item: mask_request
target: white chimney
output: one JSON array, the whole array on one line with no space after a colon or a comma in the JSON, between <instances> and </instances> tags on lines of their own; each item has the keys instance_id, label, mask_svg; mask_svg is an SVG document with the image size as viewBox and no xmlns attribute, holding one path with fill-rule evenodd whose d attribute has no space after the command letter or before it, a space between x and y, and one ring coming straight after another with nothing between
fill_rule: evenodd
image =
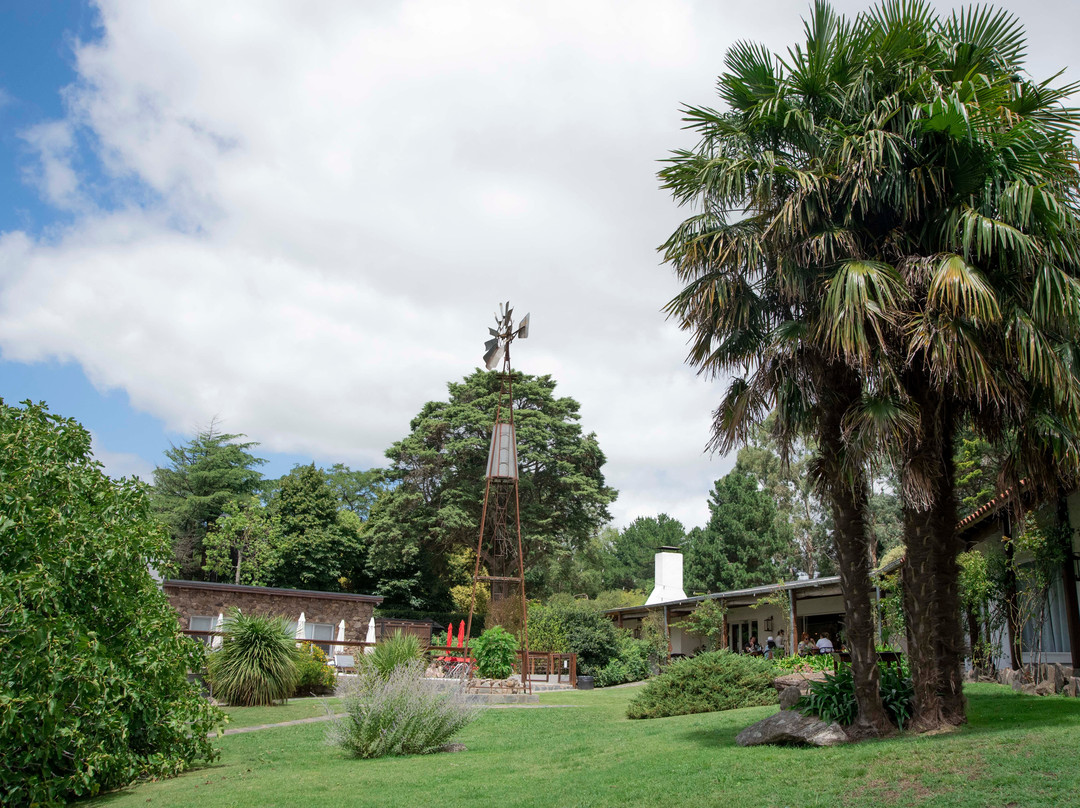
<instances>
[{"instance_id":1,"label":"white chimney","mask_svg":"<svg viewBox=\"0 0 1080 808\"><path fill-rule=\"evenodd\" d=\"M659 548L655 556L655 579L654 588L646 601L646 605L681 600L687 597L683 589L683 557L679 548L666 546Z\"/></svg>"}]
</instances>

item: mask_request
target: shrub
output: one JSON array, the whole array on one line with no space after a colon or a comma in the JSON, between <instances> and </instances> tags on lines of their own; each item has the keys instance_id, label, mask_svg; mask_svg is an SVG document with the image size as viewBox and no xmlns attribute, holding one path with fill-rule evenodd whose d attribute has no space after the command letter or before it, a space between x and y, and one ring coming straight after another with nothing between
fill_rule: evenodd
<instances>
[{"instance_id":1,"label":"shrub","mask_svg":"<svg viewBox=\"0 0 1080 808\"><path fill-rule=\"evenodd\" d=\"M301 657L288 623L284 618L259 615L246 615L234 608L225 624L221 648L211 653L207 665L210 680L215 698L237 706L252 706L267 705L286 698L294 692L299 678L298 663Z\"/></svg>"},{"instance_id":2,"label":"shrub","mask_svg":"<svg viewBox=\"0 0 1080 808\"><path fill-rule=\"evenodd\" d=\"M853 676L850 666L845 665L834 673L827 673L824 681L810 683L810 693L799 699L798 708L804 715L814 715L827 722L836 722L846 726L853 723L858 713ZM894 665L880 665L880 689L884 705L892 720L901 729L911 714L912 708L913 689L911 681L902 669Z\"/></svg>"},{"instance_id":3,"label":"shrub","mask_svg":"<svg viewBox=\"0 0 1080 808\"><path fill-rule=\"evenodd\" d=\"M372 667L384 678L388 677L396 668L420 661L423 657L423 651L418 638L414 635L396 630L392 636L378 641L372 652L361 657L364 667Z\"/></svg>"},{"instance_id":4,"label":"shrub","mask_svg":"<svg viewBox=\"0 0 1080 808\"><path fill-rule=\"evenodd\" d=\"M553 653L568 653L568 647L565 629L556 609L534 602L529 604L528 619L528 634L529 650L534 651Z\"/></svg>"},{"instance_id":5,"label":"shrub","mask_svg":"<svg viewBox=\"0 0 1080 808\"><path fill-rule=\"evenodd\" d=\"M298 680L294 694L322 695L333 689L336 679L334 670L328 665L326 656L320 647L309 642L301 643L300 653L297 665L298 671Z\"/></svg>"},{"instance_id":6,"label":"shrub","mask_svg":"<svg viewBox=\"0 0 1080 808\"><path fill-rule=\"evenodd\" d=\"M592 674L607 665L618 653L618 641L615 627L609 618L592 605L578 601L570 606L559 609L559 618L564 628L568 651L577 654L577 665L579 673Z\"/></svg>"},{"instance_id":7,"label":"shrub","mask_svg":"<svg viewBox=\"0 0 1080 808\"><path fill-rule=\"evenodd\" d=\"M738 655L722 650L672 662L661 675L650 680L627 708L628 718L653 718L724 710L753 706L776 704L776 692L772 685L774 674L771 663L763 658Z\"/></svg>"},{"instance_id":8,"label":"shrub","mask_svg":"<svg viewBox=\"0 0 1080 808\"><path fill-rule=\"evenodd\" d=\"M212 760L217 755L206 735L224 719L186 678L188 669L201 669L204 659L202 645L182 634L174 611L148 571L148 563L160 567L172 555L164 531L153 517L145 486L134 480L110 480L92 458L90 434L74 421L50 414L43 405L6 406L0 400L0 479L4 493L0 524L0 770L0 803L11 805L55 805L126 785L138 778L176 775L198 759Z\"/></svg>"},{"instance_id":9,"label":"shrub","mask_svg":"<svg viewBox=\"0 0 1080 808\"><path fill-rule=\"evenodd\" d=\"M773 660L775 669L780 672L801 672L805 673L814 672L832 672L834 668L834 661L832 655L824 655L817 654L808 656L790 656L778 657Z\"/></svg>"},{"instance_id":10,"label":"shrub","mask_svg":"<svg viewBox=\"0 0 1080 808\"><path fill-rule=\"evenodd\" d=\"M474 718L475 709L466 704L463 686L446 687L451 680L436 682L422 678L423 666L419 661L396 666L384 677L374 666L365 666L357 677L344 685L342 695L345 717L332 721L327 740L360 758L374 758L390 755L423 754L437 751Z\"/></svg>"},{"instance_id":11,"label":"shrub","mask_svg":"<svg viewBox=\"0 0 1080 808\"><path fill-rule=\"evenodd\" d=\"M487 630L479 637L472 641L470 650L476 661L476 673L482 678L504 679L512 674L514 662L517 656L518 643L515 637L499 625Z\"/></svg>"},{"instance_id":12,"label":"shrub","mask_svg":"<svg viewBox=\"0 0 1080 808\"><path fill-rule=\"evenodd\" d=\"M605 666L594 672L594 684L598 687L606 687L631 682L640 681L648 678L655 663L656 645L647 638L637 639L627 630L617 630L617 655Z\"/></svg>"}]
</instances>

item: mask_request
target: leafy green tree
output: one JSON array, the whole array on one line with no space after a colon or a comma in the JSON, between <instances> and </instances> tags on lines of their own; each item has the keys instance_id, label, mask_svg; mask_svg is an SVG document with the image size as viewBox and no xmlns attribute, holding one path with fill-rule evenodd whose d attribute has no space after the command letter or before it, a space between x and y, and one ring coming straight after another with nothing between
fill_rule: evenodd
<instances>
[{"instance_id":1,"label":"leafy green tree","mask_svg":"<svg viewBox=\"0 0 1080 808\"><path fill-rule=\"evenodd\" d=\"M205 537L206 571L222 577L232 576L235 584L267 586L279 565L279 552L284 543L280 518L253 496L235 500L227 506Z\"/></svg>"},{"instance_id":2,"label":"leafy green tree","mask_svg":"<svg viewBox=\"0 0 1080 808\"><path fill-rule=\"evenodd\" d=\"M369 573L378 581L377 593L386 597L388 603L419 608L445 607L450 586L469 582L450 578L449 563L455 551L476 546L484 494L486 460L500 388L499 375L478 370L460 383L449 383L449 400L428 402L410 424L410 434L387 449L389 487L373 505L367 528ZM516 373L512 378L520 473L519 487L526 579L542 590L546 585L536 572L557 555L581 551L610 518L608 506L617 493L606 485L601 469L606 460L593 435L582 433L576 400L554 396L555 380ZM484 558L481 563L490 568L493 559ZM543 591L530 591L530 596L547 594Z\"/></svg>"},{"instance_id":3,"label":"leafy green tree","mask_svg":"<svg viewBox=\"0 0 1080 808\"><path fill-rule=\"evenodd\" d=\"M711 517L705 529L695 534L686 552L687 581L693 589L711 592L733 590L777 582L791 572L788 564L791 547L790 536L777 521L775 507L771 498L759 489L751 475L734 470L716 482L709 503Z\"/></svg>"},{"instance_id":4,"label":"leafy green tree","mask_svg":"<svg viewBox=\"0 0 1080 808\"><path fill-rule=\"evenodd\" d=\"M164 453L170 465L154 469L153 501L155 509L170 531L174 557L184 578L200 580L207 565L203 543L207 532L229 503L240 497L251 495L257 490L262 476L255 468L265 462L248 451L259 444L250 441L240 442L244 435L221 433L214 422L186 443L179 446L173 445Z\"/></svg>"},{"instance_id":5,"label":"leafy green tree","mask_svg":"<svg viewBox=\"0 0 1080 808\"><path fill-rule=\"evenodd\" d=\"M365 549L360 536L361 525L355 513L339 511L340 501L325 472L311 464L296 467L280 480L275 494L268 507L271 515L280 522L280 539L276 562L268 576L274 586L324 591L354 591L366 587L365 566Z\"/></svg>"},{"instance_id":6,"label":"leafy green tree","mask_svg":"<svg viewBox=\"0 0 1080 808\"><path fill-rule=\"evenodd\" d=\"M127 785L138 778L176 775L199 759L212 760L217 754L206 736L224 718L187 679L187 671L203 666L202 646L181 634L175 613L151 576L149 565L164 566L172 554L164 531L153 515L146 488L136 480L110 480L92 457L90 434L72 420L50 414L43 405L6 406L0 400L0 477L4 489L0 518L0 750L0 792L5 805L54 805Z\"/></svg>"},{"instance_id":7,"label":"leafy green tree","mask_svg":"<svg viewBox=\"0 0 1080 808\"><path fill-rule=\"evenodd\" d=\"M610 539L603 570L603 587L630 590L637 589L652 590L654 579L656 550L662 546L681 547L686 539L686 532L681 522L661 512L657 517L639 517Z\"/></svg>"},{"instance_id":8,"label":"leafy green tree","mask_svg":"<svg viewBox=\"0 0 1080 808\"><path fill-rule=\"evenodd\" d=\"M336 494L341 507L354 513L363 521L367 520L372 506L378 497L386 488L385 473L383 469L354 470L343 464L337 463L325 472L328 483Z\"/></svg>"}]
</instances>

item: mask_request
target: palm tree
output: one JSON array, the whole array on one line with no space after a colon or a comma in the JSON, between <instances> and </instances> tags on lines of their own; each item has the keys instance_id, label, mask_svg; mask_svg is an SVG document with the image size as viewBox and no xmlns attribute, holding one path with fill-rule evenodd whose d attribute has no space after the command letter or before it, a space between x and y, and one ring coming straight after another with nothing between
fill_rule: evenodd
<instances>
[{"instance_id":1,"label":"palm tree","mask_svg":"<svg viewBox=\"0 0 1080 808\"><path fill-rule=\"evenodd\" d=\"M667 309L693 336L689 362L712 374L736 374L714 418L714 447L726 450L774 406L781 436L810 431L819 444L818 482L832 506L862 730L883 732L871 631L865 512L867 463L888 456L900 464L908 554L904 581L918 727L964 720L959 666L963 658L956 562L958 547L952 438L962 417L1001 426L1022 423L1034 404L1048 405L1059 447L1078 421L1077 346L1080 306L1077 281L1076 153L1071 140L1078 116L1060 105L1072 88L1053 89L1022 78L1023 33L1010 15L980 8L941 19L923 2L885 2L848 23L818 1L806 26L806 42L781 59L754 45L738 44L730 51L717 86L729 112L688 108L686 122L702 136L696 149L674 153L660 177L680 202L701 208L665 244L666 257L687 285Z\"/></svg>"}]
</instances>

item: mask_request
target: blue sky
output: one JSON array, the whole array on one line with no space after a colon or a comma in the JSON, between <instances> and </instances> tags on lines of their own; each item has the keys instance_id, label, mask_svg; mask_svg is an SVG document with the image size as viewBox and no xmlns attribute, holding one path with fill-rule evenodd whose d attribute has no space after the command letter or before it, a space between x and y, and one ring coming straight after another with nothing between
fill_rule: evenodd
<instances>
[{"instance_id":1,"label":"blue sky","mask_svg":"<svg viewBox=\"0 0 1080 808\"><path fill-rule=\"evenodd\" d=\"M278 476L299 462L376 466L422 406L479 366L488 324L500 300L532 314L531 338L514 352L517 369L555 377L558 393L578 400L584 430L595 433L608 459L604 475L621 494L612 509L617 524L664 511L689 526L705 523L710 488L735 462L703 452L723 380L702 379L684 364L686 339L661 311L679 287L656 251L685 215L657 185L658 160L694 140L681 129L680 104L713 105L724 53L737 39L755 40L780 53L800 38L807 0L774 0L763 15L759 5L708 0L549 0L272 3L261 0L35 2L0 3L0 395L6 401L45 400L55 412L78 419L95 435L95 452L112 474L149 474L171 442L180 443L212 420L261 444L267 474ZM1039 79L1080 63L1076 3L1007 1L1028 28L1031 73ZM837 0L847 15L865 8L863 0Z\"/></svg>"},{"instance_id":2,"label":"blue sky","mask_svg":"<svg viewBox=\"0 0 1080 808\"><path fill-rule=\"evenodd\" d=\"M0 186L0 231L21 230L44 238L72 220L72 214L48 204L26 174L33 169L33 157L22 135L28 128L64 117L64 89L78 81L73 46L76 41L99 41L103 33L98 9L88 2L37 0L0 4ZM7 360L0 349L0 396L9 404L26 400L45 401L53 412L79 420L93 435L100 457L114 475L137 474L146 480L171 443L183 443L204 422L194 423L186 430L168 429L160 418L133 407L124 389L95 387L77 362L52 359L28 363ZM270 477L282 475L298 463L312 462L311 455L263 451L256 453L269 461L261 470ZM94 150L86 147L83 132L78 159L89 185L107 184L98 169ZM98 204L108 205L110 192L98 196ZM243 428L222 424L226 430Z\"/></svg>"}]
</instances>

